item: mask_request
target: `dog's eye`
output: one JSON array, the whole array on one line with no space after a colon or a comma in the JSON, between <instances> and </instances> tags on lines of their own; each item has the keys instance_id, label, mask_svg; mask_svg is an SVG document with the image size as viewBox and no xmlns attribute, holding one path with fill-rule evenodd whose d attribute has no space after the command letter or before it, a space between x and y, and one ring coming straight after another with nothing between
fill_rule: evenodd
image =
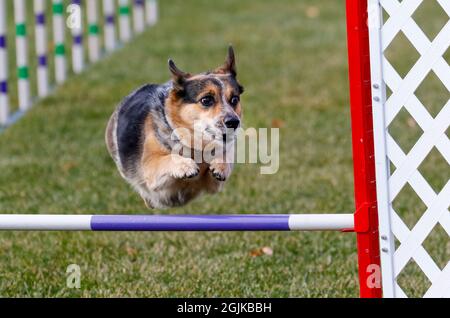
<instances>
[{"instance_id":1,"label":"dog's eye","mask_svg":"<svg viewBox=\"0 0 450 318\"><path fill-rule=\"evenodd\" d=\"M200 101L202 105L206 107L210 107L214 105L215 101L213 96L206 96L202 98L201 99Z\"/></svg>"},{"instance_id":2,"label":"dog's eye","mask_svg":"<svg viewBox=\"0 0 450 318\"><path fill-rule=\"evenodd\" d=\"M230 101L230 104L234 107L238 104L240 100L239 96L233 96Z\"/></svg>"}]
</instances>

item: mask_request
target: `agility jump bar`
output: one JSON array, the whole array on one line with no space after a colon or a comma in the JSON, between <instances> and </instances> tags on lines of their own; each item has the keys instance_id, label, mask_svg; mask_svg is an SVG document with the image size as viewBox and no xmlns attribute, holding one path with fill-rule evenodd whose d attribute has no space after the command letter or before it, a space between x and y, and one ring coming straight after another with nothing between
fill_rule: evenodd
<instances>
[{"instance_id":1,"label":"agility jump bar","mask_svg":"<svg viewBox=\"0 0 450 318\"><path fill-rule=\"evenodd\" d=\"M205 215L78 215L0 214L0 230L33 231L304 231L327 230L345 231L354 229L354 214L255 214Z\"/></svg>"}]
</instances>

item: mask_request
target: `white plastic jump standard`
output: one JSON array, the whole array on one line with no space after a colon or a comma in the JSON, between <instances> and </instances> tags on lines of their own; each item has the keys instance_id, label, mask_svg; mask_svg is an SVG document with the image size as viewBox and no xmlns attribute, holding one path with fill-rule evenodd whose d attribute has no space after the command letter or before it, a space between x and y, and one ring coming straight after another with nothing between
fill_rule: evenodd
<instances>
[{"instance_id":1,"label":"white plastic jump standard","mask_svg":"<svg viewBox=\"0 0 450 318\"><path fill-rule=\"evenodd\" d=\"M389 171L384 160L382 160L386 155L386 148L384 124L385 122L384 113L382 109L386 96L385 89L385 85L382 85L382 62L381 35L379 31L382 24L382 12L377 0L369 0L368 3L369 38L371 50L370 58L372 83L375 88L372 93L373 99L373 107L374 129L383 132L376 140L375 145L374 143L377 186L378 210L380 214L388 210L388 183L381 180L387 180ZM379 224L379 230L384 239L380 241L380 249L384 251L381 255L381 260L384 265L382 278L383 280L383 292L386 297L394 297L394 282L391 278L393 274L393 262L391 250L395 250L394 241L391 232L390 219L383 218Z\"/></svg>"},{"instance_id":2,"label":"white plastic jump standard","mask_svg":"<svg viewBox=\"0 0 450 318\"><path fill-rule=\"evenodd\" d=\"M7 33L6 10L6 0L0 0L0 125L3 125L7 123L9 112L8 85L8 69L7 46Z\"/></svg>"},{"instance_id":3,"label":"white plastic jump standard","mask_svg":"<svg viewBox=\"0 0 450 318\"><path fill-rule=\"evenodd\" d=\"M72 49L72 67L75 74L81 73L84 69L84 60L83 37L83 32L82 23L80 23L79 26L72 26L72 36L73 40ZM83 18L82 13L81 0L72 0L72 4L78 6L80 14L81 19Z\"/></svg>"},{"instance_id":4,"label":"white plastic jump standard","mask_svg":"<svg viewBox=\"0 0 450 318\"><path fill-rule=\"evenodd\" d=\"M57 84L61 84L66 80L67 74L66 64L65 47L64 41L65 37L65 32L64 9L63 5L62 0L53 0L53 31L55 50L55 79Z\"/></svg>"},{"instance_id":5,"label":"white plastic jump standard","mask_svg":"<svg viewBox=\"0 0 450 318\"><path fill-rule=\"evenodd\" d=\"M145 8L146 14L146 21L147 25L152 26L156 24L157 23L158 13L158 5L156 0L145 0L146 2Z\"/></svg>"},{"instance_id":6,"label":"white plastic jump standard","mask_svg":"<svg viewBox=\"0 0 450 318\"><path fill-rule=\"evenodd\" d=\"M89 59L92 64L100 59L100 45L99 32L98 17L97 0L87 0L87 12L88 34L88 49Z\"/></svg>"},{"instance_id":7,"label":"white plastic jump standard","mask_svg":"<svg viewBox=\"0 0 450 318\"><path fill-rule=\"evenodd\" d=\"M134 0L133 11L133 16L134 30L136 33L140 33L144 30L145 26L144 13L145 15L144 4L144 0Z\"/></svg>"},{"instance_id":8,"label":"white plastic jump standard","mask_svg":"<svg viewBox=\"0 0 450 318\"><path fill-rule=\"evenodd\" d=\"M37 59L37 91L39 97L44 97L48 95L49 91L48 71L47 58L47 37L46 32L45 9L45 0L34 0L35 26L35 44Z\"/></svg>"},{"instance_id":9,"label":"white plastic jump standard","mask_svg":"<svg viewBox=\"0 0 450 318\"><path fill-rule=\"evenodd\" d=\"M385 297L408 297L397 280L410 260L414 261L432 284L423 297L450 297L450 261L443 269L439 268L422 244L438 223L450 236L450 180L437 194L422 175L418 168L430 152L435 147L450 165L450 141L444 133L450 125L450 99L435 117L431 116L422 103L414 94L429 72L433 71L450 92L450 67L442 56L450 46L450 19L431 42L412 17L415 12L425 0L369 0L369 25L374 128L377 190L383 291ZM405 76L401 77L385 55L385 51L401 31L421 56ZM422 129L423 133L409 152L405 153L394 138L389 132L389 127L403 107ZM427 207L411 231L395 210L392 203L406 185L410 186ZM437 0L440 6L450 17L450 2L446 0ZM382 9L390 16L386 22L382 20ZM393 93L387 99L385 93L386 85ZM395 250L394 237L398 239L398 246ZM391 163L397 168L391 173L390 168Z\"/></svg>"},{"instance_id":10,"label":"white plastic jump standard","mask_svg":"<svg viewBox=\"0 0 450 318\"><path fill-rule=\"evenodd\" d=\"M119 32L120 40L125 43L129 41L131 37L130 16L130 11L129 0L119 0Z\"/></svg>"},{"instance_id":11,"label":"white plastic jump standard","mask_svg":"<svg viewBox=\"0 0 450 318\"><path fill-rule=\"evenodd\" d=\"M14 0L14 15L16 27L16 56L18 79L19 109L23 111L27 110L31 106L30 89L29 77L28 60L28 53L26 31L26 11L25 0Z\"/></svg>"},{"instance_id":12,"label":"white plastic jump standard","mask_svg":"<svg viewBox=\"0 0 450 318\"><path fill-rule=\"evenodd\" d=\"M105 19L104 31L105 43L105 47L106 51L111 52L116 48L116 44L115 23L115 8L113 0L103 0L103 7Z\"/></svg>"}]
</instances>

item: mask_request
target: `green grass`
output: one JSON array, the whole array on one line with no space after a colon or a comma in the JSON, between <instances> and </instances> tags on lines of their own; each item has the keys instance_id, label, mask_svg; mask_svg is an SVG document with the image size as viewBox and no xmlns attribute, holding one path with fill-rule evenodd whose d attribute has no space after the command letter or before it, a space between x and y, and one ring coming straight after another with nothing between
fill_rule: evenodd
<instances>
[{"instance_id":1,"label":"green grass","mask_svg":"<svg viewBox=\"0 0 450 318\"><path fill-rule=\"evenodd\" d=\"M233 43L237 52L239 77L246 89L243 99L245 127L270 127L274 119L282 122L280 133L280 169L276 175L260 175L258 165L238 165L222 193L202 197L185 207L152 213L284 213L353 212L353 184L348 93L345 12L345 1L289 0L216 1L198 0L160 1L160 22L127 46L94 66L82 75L73 77L57 90L54 95L40 102L20 121L0 135L0 210L5 213L148 213L140 199L120 177L104 146L103 135L108 118L121 98L143 83L166 81L169 77L166 61L171 56L184 71L199 72L214 67L223 61L228 43ZM234 233L150 233L2 232L0 236L0 296L89 297L139 296L304 297L357 297L358 289L355 235L330 232L300 233L256 232ZM79 290L66 288L66 267L73 262L81 267L81 286ZM273 248L273 255L251 256L251 251L265 246ZM407 198L399 203L405 210L416 212L414 203ZM401 46L392 54L402 62ZM438 173L433 178L443 177Z\"/></svg>"}]
</instances>

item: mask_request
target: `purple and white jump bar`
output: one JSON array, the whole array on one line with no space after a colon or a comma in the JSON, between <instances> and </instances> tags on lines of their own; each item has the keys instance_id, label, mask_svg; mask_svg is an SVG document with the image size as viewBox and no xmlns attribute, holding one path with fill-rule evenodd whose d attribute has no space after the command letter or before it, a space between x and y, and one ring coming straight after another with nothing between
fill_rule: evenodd
<instances>
[{"instance_id":1,"label":"purple and white jump bar","mask_svg":"<svg viewBox=\"0 0 450 318\"><path fill-rule=\"evenodd\" d=\"M54 230L69 231L89 230L96 231L282 231L349 230L354 229L354 221L353 214L261 214L207 215L52 215L0 214L0 230L41 230L50 231Z\"/></svg>"}]
</instances>

